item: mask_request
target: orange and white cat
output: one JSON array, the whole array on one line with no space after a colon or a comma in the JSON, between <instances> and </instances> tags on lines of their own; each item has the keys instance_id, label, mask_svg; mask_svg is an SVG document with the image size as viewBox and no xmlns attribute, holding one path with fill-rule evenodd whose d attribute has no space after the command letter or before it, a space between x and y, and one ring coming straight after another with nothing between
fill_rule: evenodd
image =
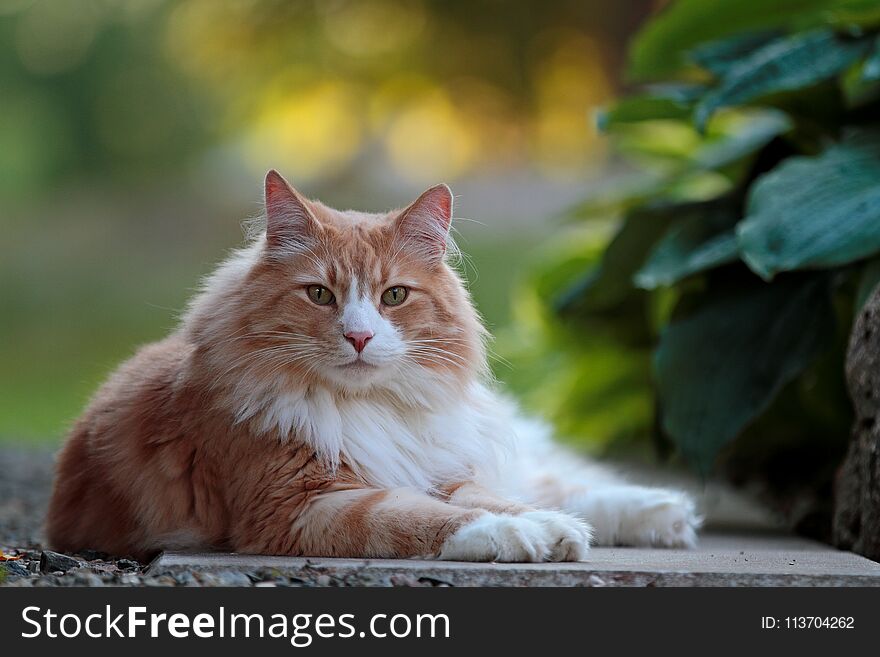
<instances>
[{"instance_id":1,"label":"orange and white cat","mask_svg":"<svg viewBox=\"0 0 880 657\"><path fill-rule=\"evenodd\" d=\"M273 170L265 179L266 231L218 267L191 303L178 329L162 341L144 347L103 385L73 429L61 453L48 520L48 536L53 548L70 551L88 548L145 558L163 548L219 549L262 554L367 557L432 556L452 560L562 561L586 559L591 539L600 544L693 546L699 521L690 498L680 492L629 485L596 464L583 461L553 445L544 424L524 417L488 383L483 328L460 279L446 259L453 198L445 184L429 189L406 209L385 214L338 211L304 198Z\"/></svg>"}]
</instances>

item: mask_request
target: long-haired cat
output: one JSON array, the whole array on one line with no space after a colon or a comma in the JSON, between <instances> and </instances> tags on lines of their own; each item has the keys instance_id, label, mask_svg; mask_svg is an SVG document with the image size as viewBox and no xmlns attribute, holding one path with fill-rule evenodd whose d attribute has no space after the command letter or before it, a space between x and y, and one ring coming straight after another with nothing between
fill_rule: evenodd
<instances>
[{"instance_id":1,"label":"long-haired cat","mask_svg":"<svg viewBox=\"0 0 880 657\"><path fill-rule=\"evenodd\" d=\"M690 498L679 492L628 485L596 464L585 462L553 445L542 423L524 418L488 382L483 329L461 280L446 259L453 198L445 184L431 188L405 209L384 214L338 211L304 198L272 170L265 179L266 230L209 276L174 333L161 341L144 347L109 378L75 425L61 453L48 520L48 535L53 548L70 551L89 548L144 558L164 548L219 549L246 553L351 557L435 557L458 560L554 561L586 559L591 539L599 544L693 546L699 521Z\"/></svg>"}]
</instances>

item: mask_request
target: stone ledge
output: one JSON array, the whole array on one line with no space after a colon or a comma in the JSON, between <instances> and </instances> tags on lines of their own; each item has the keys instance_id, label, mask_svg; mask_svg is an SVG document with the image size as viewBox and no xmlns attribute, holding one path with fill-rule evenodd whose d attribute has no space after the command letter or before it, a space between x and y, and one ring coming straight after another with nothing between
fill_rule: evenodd
<instances>
[{"instance_id":1,"label":"stone ledge","mask_svg":"<svg viewBox=\"0 0 880 657\"><path fill-rule=\"evenodd\" d=\"M173 574L185 570L216 571L230 570L243 572L267 569L308 582L334 581L349 585L386 586L410 582L417 582L455 586L880 586L880 563L801 538L769 533L729 533L713 532L701 537L700 546L694 550L674 550L631 548L594 548L587 563L516 564L445 562L425 560L345 559L259 556L238 554L166 552L157 557L146 572L151 575Z\"/></svg>"}]
</instances>

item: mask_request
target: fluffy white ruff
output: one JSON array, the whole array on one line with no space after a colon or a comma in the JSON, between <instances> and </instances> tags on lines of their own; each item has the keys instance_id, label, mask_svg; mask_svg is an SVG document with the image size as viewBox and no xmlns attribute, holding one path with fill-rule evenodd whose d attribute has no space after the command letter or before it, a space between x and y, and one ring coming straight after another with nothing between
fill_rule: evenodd
<instances>
[{"instance_id":1,"label":"fluffy white ruff","mask_svg":"<svg viewBox=\"0 0 880 657\"><path fill-rule=\"evenodd\" d=\"M400 395L388 388L363 395L339 395L322 388L299 391L252 390L237 402L238 421L252 420L260 431L306 440L331 467L345 462L369 485L382 488L410 487L428 491L440 484L483 477L494 479L501 464L507 460L513 448L514 435L511 423L507 421L508 406L482 385L475 383L463 389L454 390L439 381L432 381L426 373L412 380L398 379Z\"/></svg>"}]
</instances>

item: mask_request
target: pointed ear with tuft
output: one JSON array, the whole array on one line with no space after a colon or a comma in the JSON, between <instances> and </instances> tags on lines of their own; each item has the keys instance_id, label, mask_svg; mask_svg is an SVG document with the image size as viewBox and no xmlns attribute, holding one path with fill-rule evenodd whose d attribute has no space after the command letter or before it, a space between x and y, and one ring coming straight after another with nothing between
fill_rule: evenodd
<instances>
[{"instance_id":1,"label":"pointed ear with tuft","mask_svg":"<svg viewBox=\"0 0 880 657\"><path fill-rule=\"evenodd\" d=\"M427 190L414 202L400 213L396 221L396 231L400 239L404 240L409 249L428 261L434 263L442 261L447 249L447 239L451 223L453 207L453 196L450 188L443 183Z\"/></svg>"},{"instance_id":2,"label":"pointed ear with tuft","mask_svg":"<svg viewBox=\"0 0 880 657\"><path fill-rule=\"evenodd\" d=\"M314 236L319 228L318 224L306 200L275 170L271 170L266 174L264 191L267 222L267 241L270 247L293 247Z\"/></svg>"}]
</instances>

